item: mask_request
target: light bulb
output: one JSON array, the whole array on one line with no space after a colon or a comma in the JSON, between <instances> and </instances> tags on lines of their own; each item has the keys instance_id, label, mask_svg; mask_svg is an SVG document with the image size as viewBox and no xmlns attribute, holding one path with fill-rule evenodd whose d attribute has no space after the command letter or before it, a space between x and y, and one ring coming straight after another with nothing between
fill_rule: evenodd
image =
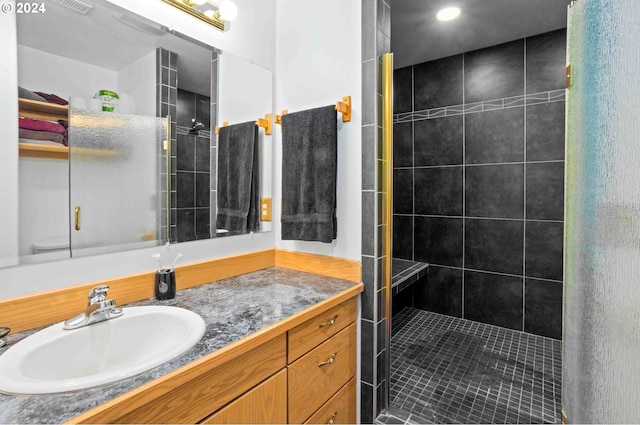
<instances>
[{"instance_id":1,"label":"light bulb","mask_svg":"<svg viewBox=\"0 0 640 425\"><path fill-rule=\"evenodd\" d=\"M211 19L213 19L215 15L215 11L211 9L209 9L202 13L206 16Z\"/></svg>"},{"instance_id":2,"label":"light bulb","mask_svg":"<svg viewBox=\"0 0 640 425\"><path fill-rule=\"evenodd\" d=\"M232 21L237 17L238 13L238 9L236 5L230 0L223 0L219 6L219 15L220 19L227 21Z\"/></svg>"},{"instance_id":3,"label":"light bulb","mask_svg":"<svg viewBox=\"0 0 640 425\"><path fill-rule=\"evenodd\" d=\"M443 21L447 21L455 19L459 16L461 12L459 8L455 7L448 7L439 11L436 16L438 20Z\"/></svg>"}]
</instances>

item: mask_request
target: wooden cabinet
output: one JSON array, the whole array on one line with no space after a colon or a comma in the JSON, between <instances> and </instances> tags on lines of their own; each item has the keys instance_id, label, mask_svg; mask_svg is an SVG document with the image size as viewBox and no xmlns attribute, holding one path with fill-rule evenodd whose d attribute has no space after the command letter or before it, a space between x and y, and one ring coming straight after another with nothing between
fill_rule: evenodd
<instances>
[{"instance_id":1,"label":"wooden cabinet","mask_svg":"<svg viewBox=\"0 0 640 425\"><path fill-rule=\"evenodd\" d=\"M356 409L356 297L352 297L341 303L317 307L318 313L310 310L234 343L73 419L69 423L201 423L209 424L224 423L356 423Z\"/></svg>"},{"instance_id":2,"label":"wooden cabinet","mask_svg":"<svg viewBox=\"0 0 640 425\"><path fill-rule=\"evenodd\" d=\"M286 370L281 370L277 374L260 384L200 423L207 424L282 424L287 422L287 401L286 397L287 385L287 375Z\"/></svg>"}]
</instances>

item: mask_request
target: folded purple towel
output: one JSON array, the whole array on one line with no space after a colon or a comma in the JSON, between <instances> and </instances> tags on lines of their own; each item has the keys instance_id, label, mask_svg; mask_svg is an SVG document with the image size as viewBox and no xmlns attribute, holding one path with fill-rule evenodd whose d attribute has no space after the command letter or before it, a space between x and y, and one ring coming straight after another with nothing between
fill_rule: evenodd
<instances>
[{"instance_id":1,"label":"folded purple towel","mask_svg":"<svg viewBox=\"0 0 640 425\"><path fill-rule=\"evenodd\" d=\"M41 92L33 92L40 96L46 99L48 103L53 103L61 105L68 105L68 101L54 94L49 94Z\"/></svg>"},{"instance_id":2,"label":"folded purple towel","mask_svg":"<svg viewBox=\"0 0 640 425\"><path fill-rule=\"evenodd\" d=\"M56 133L64 134L66 130L65 127L57 123L51 122L22 117L19 117L19 128L24 129L40 131L44 131Z\"/></svg>"},{"instance_id":3,"label":"folded purple towel","mask_svg":"<svg viewBox=\"0 0 640 425\"><path fill-rule=\"evenodd\" d=\"M44 131L39 131L20 128L19 131L19 138L27 139L40 140L45 140L54 142L62 144L66 146L66 143L64 143L64 135L59 133L50 132Z\"/></svg>"}]
</instances>

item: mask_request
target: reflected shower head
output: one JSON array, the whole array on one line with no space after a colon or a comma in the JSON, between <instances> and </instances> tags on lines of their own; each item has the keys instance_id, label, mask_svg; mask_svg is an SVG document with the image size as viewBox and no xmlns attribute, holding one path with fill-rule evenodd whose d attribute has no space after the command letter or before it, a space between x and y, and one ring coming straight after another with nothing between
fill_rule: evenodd
<instances>
[{"instance_id":1,"label":"reflected shower head","mask_svg":"<svg viewBox=\"0 0 640 425\"><path fill-rule=\"evenodd\" d=\"M204 129L204 124L203 124L200 122L196 121L196 120L194 117L192 120L192 127L190 130L190 132L199 132L199 131Z\"/></svg>"}]
</instances>

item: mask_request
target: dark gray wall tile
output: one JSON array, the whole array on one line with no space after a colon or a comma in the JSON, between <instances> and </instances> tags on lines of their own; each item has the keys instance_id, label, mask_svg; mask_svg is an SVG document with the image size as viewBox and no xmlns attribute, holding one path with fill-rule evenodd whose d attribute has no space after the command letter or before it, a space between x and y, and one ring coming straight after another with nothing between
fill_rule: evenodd
<instances>
[{"instance_id":1,"label":"dark gray wall tile","mask_svg":"<svg viewBox=\"0 0 640 425\"><path fill-rule=\"evenodd\" d=\"M526 215L527 219L545 220L563 220L564 206L564 162L554 162L552 163L537 163L527 164L526 169Z\"/></svg>"},{"instance_id":2,"label":"dark gray wall tile","mask_svg":"<svg viewBox=\"0 0 640 425\"><path fill-rule=\"evenodd\" d=\"M210 177L209 173L195 173L195 207L204 207L208 208L210 205Z\"/></svg>"},{"instance_id":3,"label":"dark gray wall tile","mask_svg":"<svg viewBox=\"0 0 640 425\"><path fill-rule=\"evenodd\" d=\"M462 246L462 219L456 218L440 218L416 216L414 220L415 231L414 244L414 250L415 260L440 265L458 267L462 267L462 255L463 251Z\"/></svg>"},{"instance_id":4,"label":"dark gray wall tile","mask_svg":"<svg viewBox=\"0 0 640 425\"><path fill-rule=\"evenodd\" d=\"M465 268L520 275L523 273L523 252L524 222L519 220L465 219Z\"/></svg>"},{"instance_id":5,"label":"dark gray wall tile","mask_svg":"<svg viewBox=\"0 0 640 425\"><path fill-rule=\"evenodd\" d=\"M374 319L374 299L376 293L374 279L374 258L369 256L361 256L362 268L362 282L364 286L364 290L362 294L362 318L371 321Z\"/></svg>"},{"instance_id":6,"label":"dark gray wall tile","mask_svg":"<svg viewBox=\"0 0 640 425\"><path fill-rule=\"evenodd\" d=\"M361 412L360 419L362 424L372 424L374 419L374 412L375 408L374 403L374 393L375 389L371 385L361 381L360 389L361 393L361 402L360 400Z\"/></svg>"},{"instance_id":7,"label":"dark gray wall tile","mask_svg":"<svg viewBox=\"0 0 640 425\"><path fill-rule=\"evenodd\" d=\"M524 158L524 107L517 107L492 111L467 114L465 121L465 155L466 163L472 164L518 162L522 162Z\"/></svg>"},{"instance_id":8,"label":"dark gray wall tile","mask_svg":"<svg viewBox=\"0 0 640 425\"><path fill-rule=\"evenodd\" d=\"M362 192L362 233L361 237L362 247L362 255L369 255L373 256L375 254L374 249L374 234L376 226L375 217L376 206L375 204L376 196L374 192Z\"/></svg>"},{"instance_id":9,"label":"dark gray wall tile","mask_svg":"<svg viewBox=\"0 0 640 425\"><path fill-rule=\"evenodd\" d=\"M414 66L414 109L415 111L438 107L456 105L463 103L463 89L462 82L463 68L462 55L458 55L419 64Z\"/></svg>"},{"instance_id":10,"label":"dark gray wall tile","mask_svg":"<svg viewBox=\"0 0 640 425\"><path fill-rule=\"evenodd\" d=\"M536 334L558 339L562 339L562 310L563 288L562 283L545 281L533 279L525 279L525 331Z\"/></svg>"},{"instance_id":11,"label":"dark gray wall tile","mask_svg":"<svg viewBox=\"0 0 640 425\"><path fill-rule=\"evenodd\" d=\"M563 223L527 221L525 233L526 237L525 248L525 270L526 276L562 281L563 277Z\"/></svg>"},{"instance_id":12,"label":"dark gray wall tile","mask_svg":"<svg viewBox=\"0 0 640 425\"><path fill-rule=\"evenodd\" d=\"M515 96L524 94L524 40L511 42L471 52L464 54L464 83L465 103Z\"/></svg>"},{"instance_id":13,"label":"dark gray wall tile","mask_svg":"<svg viewBox=\"0 0 640 425\"><path fill-rule=\"evenodd\" d=\"M184 171L194 171L195 167L195 136L178 134L177 136L176 159L176 164L177 170Z\"/></svg>"},{"instance_id":14,"label":"dark gray wall tile","mask_svg":"<svg viewBox=\"0 0 640 425\"><path fill-rule=\"evenodd\" d=\"M463 116L457 116L415 121L414 124L414 132L415 166L440 165L457 165L463 163Z\"/></svg>"},{"instance_id":15,"label":"dark gray wall tile","mask_svg":"<svg viewBox=\"0 0 640 425\"><path fill-rule=\"evenodd\" d=\"M195 116L196 120L204 125L204 130L210 131L210 122L211 112L210 114L211 104L210 97L196 94L195 99L196 107L196 112Z\"/></svg>"},{"instance_id":16,"label":"dark gray wall tile","mask_svg":"<svg viewBox=\"0 0 640 425\"><path fill-rule=\"evenodd\" d=\"M195 100L195 93L183 90L177 90L177 124L180 126L188 127L190 128L192 124L192 119L196 117Z\"/></svg>"},{"instance_id":17,"label":"dark gray wall tile","mask_svg":"<svg viewBox=\"0 0 640 425\"><path fill-rule=\"evenodd\" d=\"M462 270L444 267L430 266L426 277L419 280L413 284L414 290L414 307L420 309L426 310L457 317L462 317Z\"/></svg>"},{"instance_id":18,"label":"dark gray wall tile","mask_svg":"<svg viewBox=\"0 0 640 425\"><path fill-rule=\"evenodd\" d=\"M413 220L413 216L406 216L394 215L393 220L393 258L407 259L412 260L413 258L413 239L414 233Z\"/></svg>"},{"instance_id":19,"label":"dark gray wall tile","mask_svg":"<svg viewBox=\"0 0 640 425\"><path fill-rule=\"evenodd\" d=\"M211 151L210 140L209 138L201 137L197 137L195 141L195 170L202 172L209 172L211 164L210 155Z\"/></svg>"},{"instance_id":20,"label":"dark gray wall tile","mask_svg":"<svg viewBox=\"0 0 640 425\"><path fill-rule=\"evenodd\" d=\"M412 87L413 81L412 72L414 67L410 67L402 68L394 70L393 75L393 86L394 92L393 103L393 113L399 113L412 111L413 93Z\"/></svg>"},{"instance_id":21,"label":"dark gray wall tile","mask_svg":"<svg viewBox=\"0 0 640 425\"><path fill-rule=\"evenodd\" d=\"M372 322L366 320L362 320L361 323L361 378L362 382L372 383L374 378L373 374L374 358L373 354L374 338L374 326Z\"/></svg>"},{"instance_id":22,"label":"dark gray wall tile","mask_svg":"<svg viewBox=\"0 0 640 425\"><path fill-rule=\"evenodd\" d=\"M526 155L527 161L535 161L564 160L565 152L565 101L526 106Z\"/></svg>"},{"instance_id":23,"label":"dark gray wall tile","mask_svg":"<svg viewBox=\"0 0 640 425\"><path fill-rule=\"evenodd\" d=\"M178 209L176 212L176 237L179 242L195 240L196 239L195 230L195 211L192 207L191 209Z\"/></svg>"},{"instance_id":24,"label":"dark gray wall tile","mask_svg":"<svg viewBox=\"0 0 640 425\"><path fill-rule=\"evenodd\" d=\"M527 93L533 93L561 89L565 88L566 46L566 29L562 29L526 39L526 89Z\"/></svg>"},{"instance_id":25,"label":"dark gray wall tile","mask_svg":"<svg viewBox=\"0 0 640 425\"><path fill-rule=\"evenodd\" d=\"M193 208L195 204L195 178L193 172L180 172L180 170L177 174L176 181L177 203L177 208Z\"/></svg>"},{"instance_id":26,"label":"dark gray wall tile","mask_svg":"<svg viewBox=\"0 0 640 425\"><path fill-rule=\"evenodd\" d=\"M393 170L393 205L394 213L401 214L413 214L414 205L414 193L413 189L414 171L413 167L408 169L397 169Z\"/></svg>"},{"instance_id":27,"label":"dark gray wall tile","mask_svg":"<svg viewBox=\"0 0 640 425\"><path fill-rule=\"evenodd\" d=\"M524 214L524 166L520 164L507 164L503 165L472 166L465 168L465 215L471 217L516 218L523 218Z\"/></svg>"},{"instance_id":28,"label":"dark gray wall tile","mask_svg":"<svg viewBox=\"0 0 640 425\"><path fill-rule=\"evenodd\" d=\"M464 318L478 321L517 330L522 330L523 301L522 286L522 278L469 271L465 271Z\"/></svg>"},{"instance_id":29,"label":"dark gray wall tile","mask_svg":"<svg viewBox=\"0 0 640 425\"><path fill-rule=\"evenodd\" d=\"M196 239L208 239L211 237L210 230L210 208L195 208L195 227Z\"/></svg>"},{"instance_id":30,"label":"dark gray wall tile","mask_svg":"<svg viewBox=\"0 0 640 425\"><path fill-rule=\"evenodd\" d=\"M393 167L400 167L413 166L413 125L412 121L407 123L398 123L393 125Z\"/></svg>"},{"instance_id":31,"label":"dark gray wall tile","mask_svg":"<svg viewBox=\"0 0 640 425\"><path fill-rule=\"evenodd\" d=\"M367 126L362 128L362 190L375 190L376 186L376 161L377 163L376 154L376 126ZM395 137L394 139L394 151L395 149ZM394 155L394 163L395 161L395 153Z\"/></svg>"},{"instance_id":32,"label":"dark gray wall tile","mask_svg":"<svg viewBox=\"0 0 640 425\"><path fill-rule=\"evenodd\" d=\"M459 166L453 167L415 168L415 213L423 215L436 215L461 216L463 212L463 167Z\"/></svg>"}]
</instances>

